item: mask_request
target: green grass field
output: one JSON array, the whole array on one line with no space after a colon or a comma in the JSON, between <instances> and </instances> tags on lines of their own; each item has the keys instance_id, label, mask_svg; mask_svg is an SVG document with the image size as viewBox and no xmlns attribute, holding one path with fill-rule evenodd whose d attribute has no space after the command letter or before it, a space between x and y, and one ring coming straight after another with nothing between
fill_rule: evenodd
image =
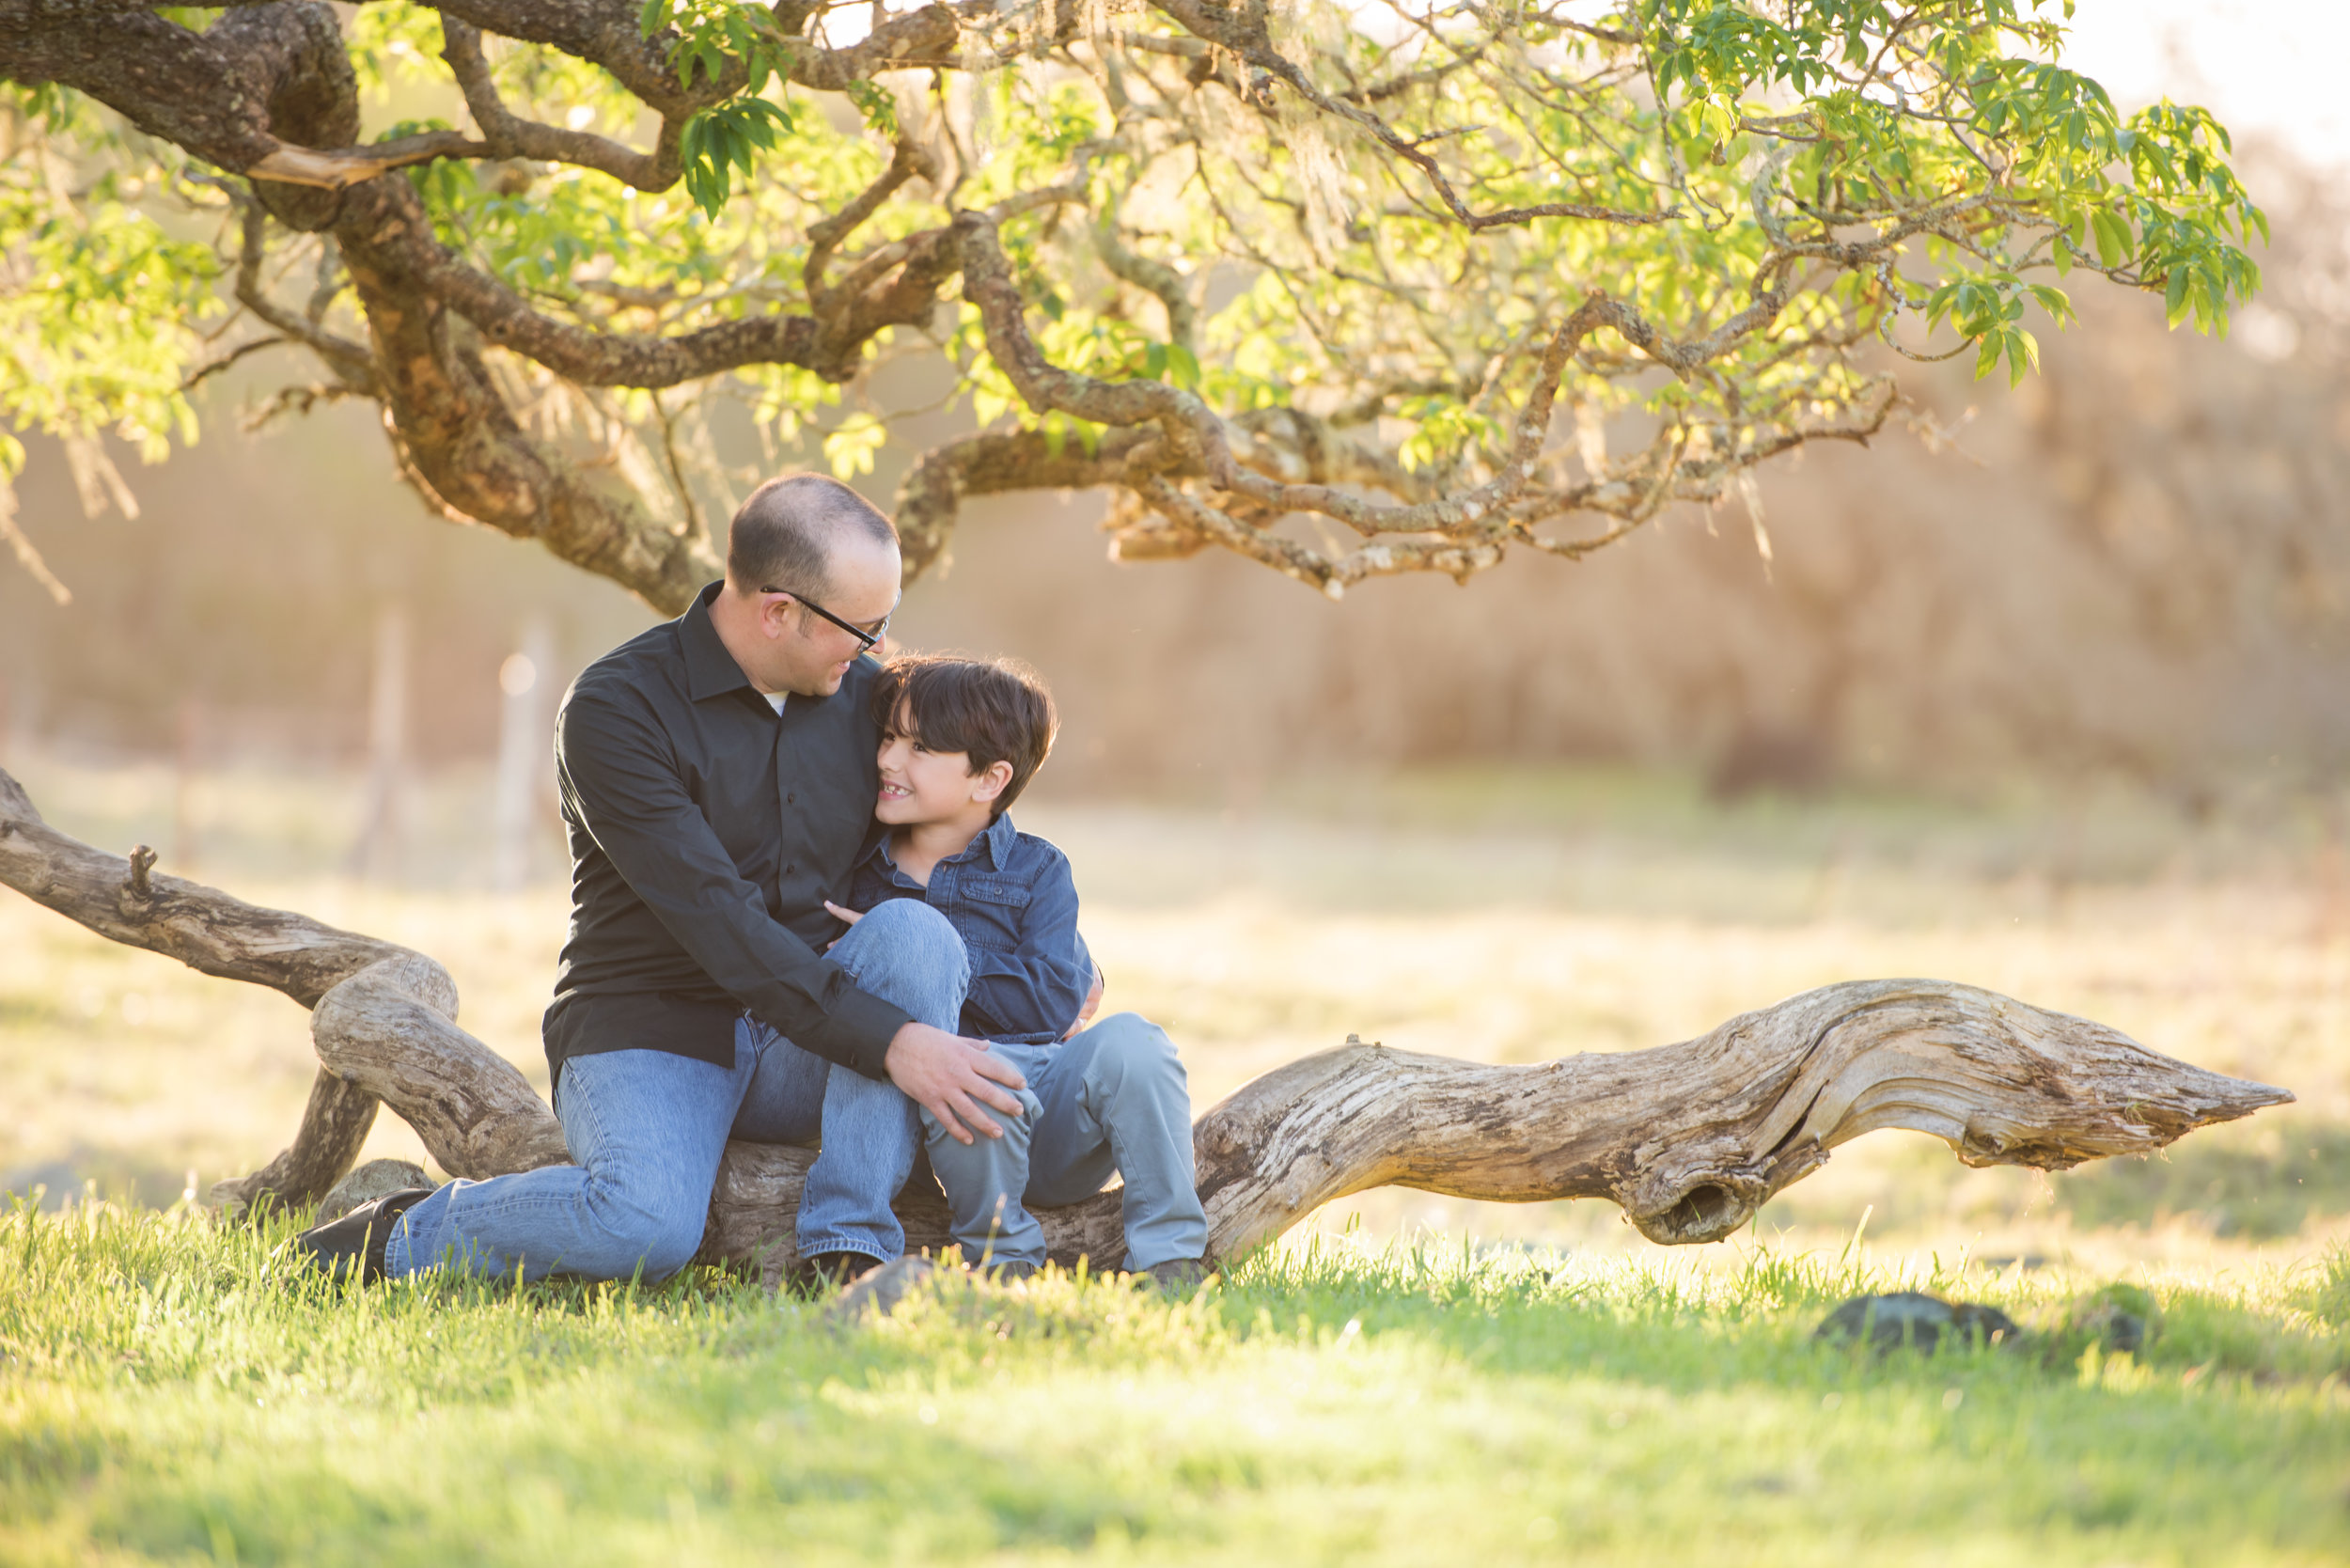
<instances>
[{"instance_id":1,"label":"green grass field","mask_svg":"<svg viewBox=\"0 0 2350 1568\"><path fill-rule=\"evenodd\" d=\"M2342 1258L2261 1278L2153 1284L2156 1331L2138 1356L2105 1356L2063 1324L2098 1280L2068 1272L1886 1266L1748 1247L1696 1265L1661 1255L1579 1260L1543 1249L1413 1248L1331 1237L1254 1261L1186 1303L1064 1276L1005 1291L948 1288L875 1325L835 1325L821 1309L707 1271L655 1288L425 1283L348 1292L287 1279L268 1234L107 1209L0 1220L0 1560L20 1564L839 1562L1628 1563L2333 1563L2350 1552L2350 1270ZM2021 1348L1872 1354L1811 1341L1822 1310L1846 1292L1898 1282L1998 1302L2044 1330Z\"/></svg>"},{"instance_id":2,"label":"green grass field","mask_svg":"<svg viewBox=\"0 0 2350 1568\"><path fill-rule=\"evenodd\" d=\"M298 1007L110 944L0 894L0 1186L50 1185L48 1212L0 1208L0 1563L888 1561L1485 1562L2161 1564L2341 1562L2350 1544L2350 889L2325 810L2272 801L2199 823L2143 797L1966 808L1892 799L1711 805L1684 785L1629 775L1479 775L1267 802L1255 813L1042 802L1022 816L1071 851L1112 999L1168 1024L1203 1105L1263 1069L1355 1032L1400 1047L1504 1061L1662 1043L1829 980L1903 973L1964 980L2115 1025L2159 1051L2294 1089L2298 1104L2190 1137L2158 1160L2096 1163L2070 1174L1965 1169L1934 1139L1883 1133L1856 1141L1725 1247L1657 1250L1600 1202L1498 1208L1392 1190L1349 1200L1186 1305L1094 1281L928 1300L881 1325L838 1328L817 1309L709 1272L650 1289L415 1284L334 1295L290 1282L268 1260L282 1234L215 1226L173 1198L264 1162L292 1131L314 1065ZM560 890L469 887L478 781L446 780L418 814L441 839L407 886L359 886L334 874L352 807L347 787L258 776L207 784L195 811L203 879L435 953L458 979L467 1027L544 1085L535 1033L564 918ZM2033 1333L2027 1349L1875 1357L1812 1344L1810 1331L1846 1294L1905 1284L2004 1306ZM170 832L168 780L35 761L17 770L59 826L118 850ZM2080 1305L2119 1290L2155 1309L2141 1353L2108 1356L2074 1325ZM367 1154L421 1154L414 1134L385 1116Z\"/></svg>"}]
</instances>

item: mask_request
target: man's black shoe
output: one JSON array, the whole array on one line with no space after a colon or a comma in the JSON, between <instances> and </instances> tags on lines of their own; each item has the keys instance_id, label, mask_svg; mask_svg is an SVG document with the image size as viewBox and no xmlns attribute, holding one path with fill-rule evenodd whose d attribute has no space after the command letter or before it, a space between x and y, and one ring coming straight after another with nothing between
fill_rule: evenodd
<instances>
[{"instance_id":1,"label":"man's black shoe","mask_svg":"<svg viewBox=\"0 0 2350 1568\"><path fill-rule=\"evenodd\" d=\"M836 1251L810 1255L800 1260L799 1281L802 1289L811 1294L820 1294L851 1285L881 1266L881 1260L854 1251Z\"/></svg>"},{"instance_id":2,"label":"man's black shoe","mask_svg":"<svg viewBox=\"0 0 2350 1568\"><path fill-rule=\"evenodd\" d=\"M336 1278L369 1284L384 1278L386 1247L395 1222L406 1210L436 1189L426 1187L396 1192L359 1206L340 1218L300 1233L291 1241L293 1257L305 1266Z\"/></svg>"}]
</instances>

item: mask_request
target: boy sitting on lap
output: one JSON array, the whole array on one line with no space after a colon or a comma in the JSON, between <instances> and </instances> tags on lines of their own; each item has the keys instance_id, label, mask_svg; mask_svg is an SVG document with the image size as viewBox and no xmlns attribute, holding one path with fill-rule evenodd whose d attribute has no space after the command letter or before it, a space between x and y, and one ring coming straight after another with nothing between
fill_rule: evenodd
<instances>
[{"instance_id":1,"label":"boy sitting on lap","mask_svg":"<svg viewBox=\"0 0 2350 1568\"><path fill-rule=\"evenodd\" d=\"M877 820L887 830L854 875L851 909L827 905L846 922L889 899L920 898L946 916L963 938L972 965L961 1028L1010 1060L1026 1076L1023 1116L1005 1119L1004 1137L956 1142L928 1111L920 1112L931 1160L953 1211L953 1235L967 1262L1023 1278L1045 1262L1044 1234L1026 1206L1072 1204L1100 1190L1114 1170L1123 1175L1124 1267L1175 1284L1199 1278L1208 1229L1195 1188L1191 1116L1184 1071L1166 1032L1132 1012L1084 1027L1098 1004L1102 982L1077 930L1078 902L1068 859L1050 842L1017 831L1005 812L1046 758L1058 727L1053 703L1039 679L1014 663L909 654L889 662L872 693L882 737Z\"/></svg>"}]
</instances>

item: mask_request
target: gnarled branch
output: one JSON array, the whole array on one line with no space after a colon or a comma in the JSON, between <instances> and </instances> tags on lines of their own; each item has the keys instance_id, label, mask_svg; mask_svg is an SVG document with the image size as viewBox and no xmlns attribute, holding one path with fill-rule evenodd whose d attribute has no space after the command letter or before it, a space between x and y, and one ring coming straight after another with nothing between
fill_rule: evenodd
<instances>
[{"instance_id":1,"label":"gnarled branch","mask_svg":"<svg viewBox=\"0 0 2350 1568\"><path fill-rule=\"evenodd\" d=\"M444 55L482 133L485 155L498 159L525 158L595 169L646 193L665 191L682 179L681 138L685 119L678 115L665 115L652 153L643 153L616 141L589 132L552 126L520 118L507 109L493 82L478 29L457 16L443 15Z\"/></svg>"}]
</instances>

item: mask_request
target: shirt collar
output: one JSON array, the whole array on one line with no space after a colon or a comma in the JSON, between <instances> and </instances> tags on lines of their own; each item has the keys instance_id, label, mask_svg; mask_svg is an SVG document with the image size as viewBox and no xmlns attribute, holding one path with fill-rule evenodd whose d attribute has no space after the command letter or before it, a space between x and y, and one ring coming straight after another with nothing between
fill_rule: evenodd
<instances>
[{"instance_id":1,"label":"shirt collar","mask_svg":"<svg viewBox=\"0 0 2350 1568\"><path fill-rule=\"evenodd\" d=\"M986 844L989 858L994 869L1000 872L1007 867L1017 835L1007 813L996 816L979 839Z\"/></svg>"},{"instance_id":2,"label":"shirt collar","mask_svg":"<svg viewBox=\"0 0 2350 1568\"><path fill-rule=\"evenodd\" d=\"M689 696L695 702L741 688L752 688L752 682L721 640L711 616L711 605L724 586L723 580L707 585L677 622L687 668Z\"/></svg>"}]
</instances>

